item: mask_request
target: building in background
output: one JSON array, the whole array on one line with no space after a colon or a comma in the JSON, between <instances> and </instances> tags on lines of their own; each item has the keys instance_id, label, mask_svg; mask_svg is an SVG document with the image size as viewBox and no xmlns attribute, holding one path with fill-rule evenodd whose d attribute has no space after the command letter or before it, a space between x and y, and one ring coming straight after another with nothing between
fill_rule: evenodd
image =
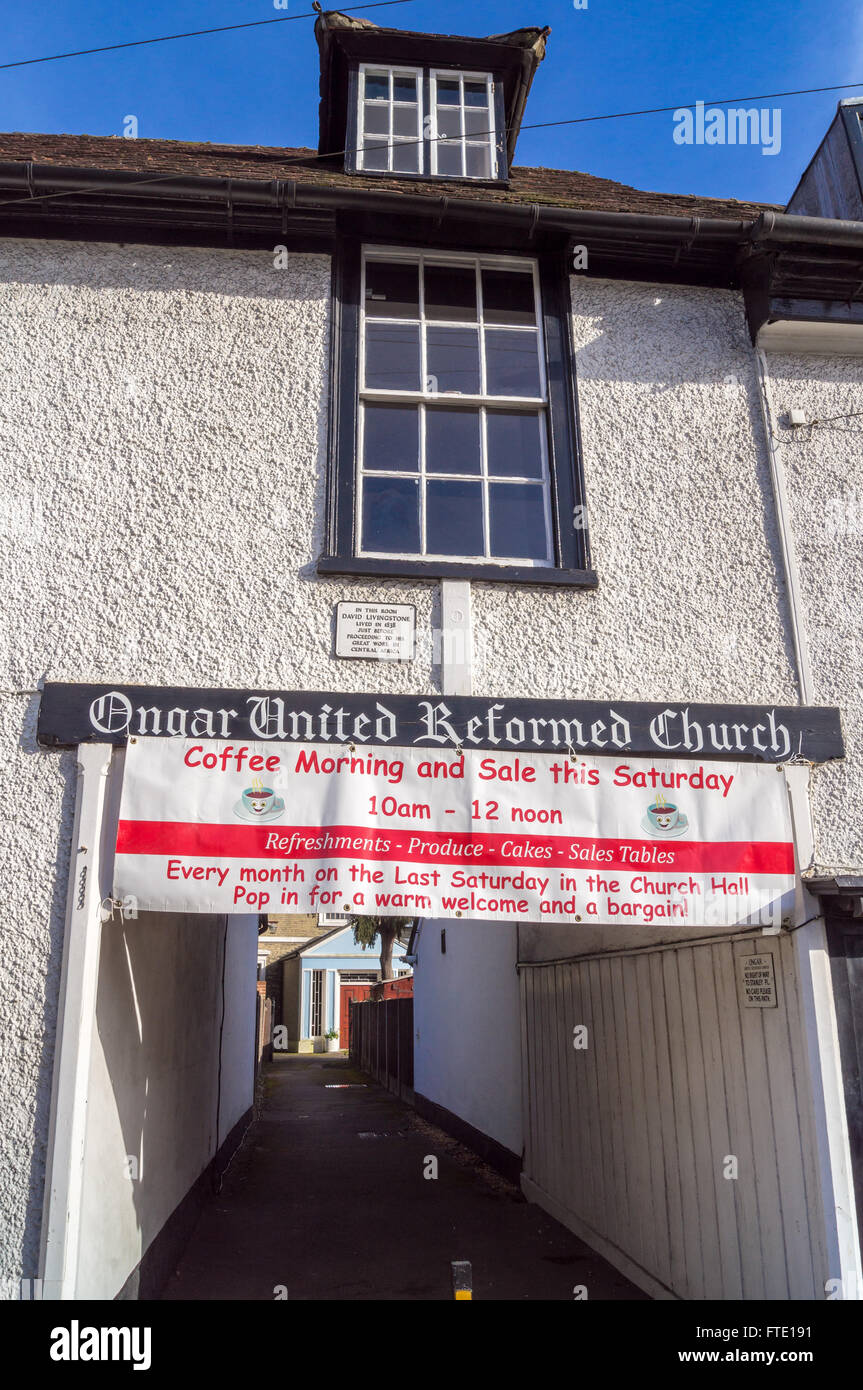
<instances>
[{"instance_id":1,"label":"building in background","mask_svg":"<svg viewBox=\"0 0 863 1390\"><path fill-rule=\"evenodd\" d=\"M334 924L329 918L319 915L267 915L267 927L258 937L258 981L264 984L266 997L273 1001L273 1027L283 1023L282 999L283 959L298 948L328 933Z\"/></svg>"},{"instance_id":2,"label":"building in background","mask_svg":"<svg viewBox=\"0 0 863 1390\"><path fill-rule=\"evenodd\" d=\"M356 943L350 926L334 927L317 939L288 953L283 960L282 1021L287 1029L288 1050L295 1052L310 1052L324 1050L326 1033L337 1030L340 1051L348 1047L349 1005L351 1001L368 998L381 977L379 958L380 937L374 947L366 948ZM393 969L397 981L412 976L411 968L404 963L405 945L397 939L393 947Z\"/></svg>"}]
</instances>

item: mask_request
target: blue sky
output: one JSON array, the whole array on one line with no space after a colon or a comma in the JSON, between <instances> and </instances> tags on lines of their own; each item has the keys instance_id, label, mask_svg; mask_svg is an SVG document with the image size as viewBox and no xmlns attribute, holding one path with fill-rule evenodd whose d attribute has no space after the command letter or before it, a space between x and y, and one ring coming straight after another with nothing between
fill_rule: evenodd
<instances>
[{"instance_id":1,"label":"blue sky","mask_svg":"<svg viewBox=\"0 0 863 1390\"><path fill-rule=\"evenodd\" d=\"M416 0L365 14L384 25L440 32L497 33L532 24L552 26L548 55L537 76L525 119L528 124L626 110L863 80L863 12L855 0L671 0L591 0L577 10L571 0ZM243 144L316 145L317 136L317 51L309 17L294 22L0 72L0 129L121 135L125 116L136 115L140 136ZM781 148L771 156L757 146L676 144L672 114L523 131L517 162L583 170L648 189L785 203L833 116L839 96L863 96L863 85L845 92L771 100L757 105L781 109ZM19 0L0 0L4 38L2 61L224 24L302 14L312 9L307 0L288 0L288 9L275 8L272 0L152 0L147 6L118 6L115 0L60 0L22 7Z\"/></svg>"}]
</instances>

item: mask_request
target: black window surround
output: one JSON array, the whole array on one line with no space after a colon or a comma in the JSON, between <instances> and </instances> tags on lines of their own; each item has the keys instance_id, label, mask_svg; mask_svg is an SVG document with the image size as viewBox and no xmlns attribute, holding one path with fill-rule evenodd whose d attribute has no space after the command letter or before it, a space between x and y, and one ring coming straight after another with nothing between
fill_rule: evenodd
<instances>
[{"instance_id":1,"label":"black window surround","mask_svg":"<svg viewBox=\"0 0 863 1390\"><path fill-rule=\"evenodd\" d=\"M492 186L509 181L506 141L506 118L503 81L493 72L467 71L463 68L441 64L422 66L377 63L352 64L349 75L345 167L348 172L359 172L368 177L397 178L401 180L455 182ZM404 167L415 163L403 144L395 137L395 147L401 146L406 157L401 161L402 167L373 168L372 153L385 140L365 131L361 108L366 109L364 101L366 72L377 69L414 76L417 84L419 137L414 143L417 150L417 168ZM489 134L493 136L492 168L490 173L449 172L440 167L443 158L438 149L448 143L453 149L466 141L472 148L475 143L465 122L470 113L464 109L464 96L459 104L461 115L461 135L452 140L437 128L441 108L435 98L438 86L450 73L455 80L489 83ZM395 148L386 165L395 164Z\"/></svg>"},{"instance_id":2,"label":"black window surround","mask_svg":"<svg viewBox=\"0 0 863 1390\"><path fill-rule=\"evenodd\" d=\"M552 563L532 565L508 562L394 556L385 558L361 555L357 512L359 381L363 249L374 251L374 244L353 236L344 238L333 263L333 312L331 350L331 391L325 551L316 564L319 575L398 577L430 581L452 578L525 585L594 588L599 580L591 567L570 327L567 268L561 253L538 253L536 257L540 290L547 390L548 459L552 546Z\"/></svg>"}]
</instances>

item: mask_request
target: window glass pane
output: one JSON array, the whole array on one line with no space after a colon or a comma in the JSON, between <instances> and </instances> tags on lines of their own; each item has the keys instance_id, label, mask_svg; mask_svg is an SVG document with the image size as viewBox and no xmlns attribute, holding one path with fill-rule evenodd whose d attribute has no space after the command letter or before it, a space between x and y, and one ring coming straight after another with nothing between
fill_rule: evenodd
<instances>
[{"instance_id":1,"label":"window glass pane","mask_svg":"<svg viewBox=\"0 0 863 1390\"><path fill-rule=\"evenodd\" d=\"M433 407L426 410L426 468L429 473L464 473L479 474L481 470L480 439L480 417L478 411L466 410L450 410Z\"/></svg>"},{"instance_id":2,"label":"window glass pane","mask_svg":"<svg viewBox=\"0 0 863 1390\"><path fill-rule=\"evenodd\" d=\"M408 107L393 107L393 133L398 136L413 137L415 140L418 136L418 106Z\"/></svg>"},{"instance_id":3,"label":"window glass pane","mask_svg":"<svg viewBox=\"0 0 863 1390\"><path fill-rule=\"evenodd\" d=\"M363 464L366 469L382 469L417 472L419 467L419 413L417 407L371 404L364 409L364 435Z\"/></svg>"},{"instance_id":4,"label":"window glass pane","mask_svg":"<svg viewBox=\"0 0 863 1390\"><path fill-rule=\"evenodd\" d=\"M386 144L367 144L363 147L362 162L362 168L369 170L388 170L388 149Z\"/></svg>"},{"instance_id":5,"label":"window glass pane","mask_svg":"<svg viewBox=\"0 0 863 1390\"><path fill-rule=\"evenodd\" d=\"M480 370L478 332L472 329L429 327L427 331L427 364L428 376L432 379L427 388L432 391L443 392L452 391L464 394L478 394L480 390Z\"/></svg>"},{"instance_id":6,"label":"window glass pane","mask_svg":"<svg viewBox=\"0 0 863 1390\"><path fill-rule=\"evenodd\" d=\"M426 500L426 553L463 556L483 554L482 484L454 479L428 482Z\"/></svg>"},{"instance_id":7,"label":"window glass pane","mask_svg":"<svg viewBox=\"0 0 863 1390\"><path fill-rule=\"evenodd\" d=\"M464 113L465 127L465 133L468 137L476 135L487 135L491 132L492 122L489 111L485 109L477 109L467 108Z\"/></svg>"},{"instance_id":8,"label":"window glass pane","mask_svg":"<svg viewBox=\"0 0 863 1390\"><path fill-rule=\"evenodd\" d=\"M461 134L461 114L459 108L439 108L437 114L437 127L439 137L460 138Z\"/></svg>"},{"instance_id":9,"label":"window glass pane","mask_svg":"<svg viewBox=\"0 0 863 1390\"><path fill-rule=\"evenodd\" d=\"M419 319L419 267L415 264L403 264L369 260L366 264L366 289L365 310L367 317L387 317Z\"/></svg>"},{"instance_id":10,"label":"window glass pane","mask_svg":"<svg viewBox=\"0 0 863 1390\"><path fill-rule=\"evenodd\" d=\"M533 326L536 322L536 309L533 276L527 272L492 269L482 269L482 280L485 323Z\"/></svg>"},{"instance_id":11,"label":"window glass pane","mask_svg":"<svg viewBox=\"0 0 863 1390\"><path fill-rule=\"evenodd\" d=\"M488 103L487 98L487 86L485 82L477 82L465 81L464 87L465 95L464 102L465 106L478 107L487 107Z\"/></svg>"},{"instance_id":12,"label":"window glass pane","mask_svg":"<svg viewBox=\"0 0 863 1390\"><path fill-rule=\"evenodd\" d=\"M387 73L375 73L365 72L365 96L367 100L389 100L389 77Z\"/></svg>"},{"instance_id":13,"label":"window glass pane","mask_svg":"<svg viewBox=\"0 0 863 1390\"><path fill-rule=\"evenodd\" d=\"M436 83L437 91L437 101L439 105L460 105L460 85L458 80L440 79Z\"/></svg>"},{"instance_id":14,"label":"window glass pane","mask_svg":"<svg viewBox=\"0 0 863 1390\"><path fill-rule=\"evenodd\" d=\"M394 79L394 101L399 102L405 102L416 103L417 99L416 77L411 75L403 75L395 74Z\"/></svg>"},{"instance_id":15,"label":"window glass pane","mask_svg":"<svg viewBox=\"0 0 863 1390\"><path fill-rule=\"evenodd\" d=\"M364 550L391 553L418 553L420 549L419 508L419 479L366 476L363 481L363 504L362 545Z\"/></svg>"},{"instance_id":16,"label":"window glass pane","mask_svg":"<svg viewBox=\"0 0 863 1390\"><path fill-rule=\"evenodd\" d=\"M419 326L372 322L366 326L366 347L365 386L374 389L407 390L416 391L420 389L420 353Z\"/></svg>"},{"instance_id":17,"label":"window glass pane","mask_svg":"<svg viewBox=\"0 0 863 1390\"><path fill-rule=\"evenodd\" d=\"M493 395L539 397L541 393L536 332L531 332L496 329L489 329L485 332L488 394Z\"/></svg>"},{"instance_id":18,"label":"window glass pane","mask_svg":"<svg viewBox=\"0 0 863 1390\"><path fill-rule=\"evenodd\" d=\"M437 144L437 167L438 173L448 176L462 176L462 149L461 144L448 143L440 140Z\"/></svg>"},{"instance_id":19,"label":"window glass pane","mask_svg":"<svg viewBox=\"0 0 863 1390\"><path fill-rule=\"evenodd\" d=\"M419 161L420 147L417 141L406 143L395 142L393 150L393 170L399 172L419 172Z\"/></svg>"},{"instance_id":20,"label":"window glass pane","mask_svg":"<svg viewBox=\"0 0 863 1390\"><path fill-rule=\"evenodd\" d=\"M364 103L364 129L366 134L389 135L389 107L382 105L376 105Z\"/></svg>"},{"instance_id":21,"label":"window glass pane","mask_svg":"<svg viewBox=\"0 0 863 1390\"><path fill-rule=\"evenodd\" d=\"M542 478L543 471L540 426L545 424L543 417L535 413L494 411L487 411L487 435L488 475Z\"/></svg>"},{"instance_id":22,"label":"window glass pane","mask_svg":"<svg viewBox=\"0 0 863 1390\"><path fill-rule=\"evenodd\" d=\"M544 490L540 485L522 484L490 483L489 488L491 552L495 557L541 560L548 559L545 521Z\"/></svg>"},{"instance_id":23,"label":"window glass pane","mask_svg":"<svg viewBox=\"0 0 863 1390\"><path fill-rule=\"evenodd\" d=\"M481 145L467 144L466 149L466 173L468 177L483 178L490 178L491 172L490 151L488 145Z\"/></svg>"},{"instance_id":24,"label":"window glass pane","mask_svg":"<svg viewBox=\"0 0 863 1390\"><path fill-rule=\"evenodd\" d=\"M427 266L425 270L425 314L428 319L477 322L476 274L473 267L446 266Z\"/></svg>"}]
</instances>

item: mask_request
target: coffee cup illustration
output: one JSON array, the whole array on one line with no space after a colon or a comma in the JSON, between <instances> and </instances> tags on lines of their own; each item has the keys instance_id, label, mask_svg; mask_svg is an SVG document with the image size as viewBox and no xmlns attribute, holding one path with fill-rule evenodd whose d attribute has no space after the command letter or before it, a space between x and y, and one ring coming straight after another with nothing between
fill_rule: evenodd
<instances>
[{"instance_id":1,"label":"coffee cup illustration","mask_svg":"<svg viewBox=\"0 0 863 1390\"><path fill-rule=\"evenodd\" d=\"M679 811L676 805L658 799L655 803L649 806L647 814L650 822L656 829L664 831L672 829L677 825L679 818Z\"/></svg>"},{"instance_id":2,"label":"coffee cup illustration","mask_svg":"<svg viewBox=\"0 0 863 1390\"><path fill-rule=\"evenodd\" d=\"M265 821L275 819L284 809L284 800L277 796L273 788L265 786L256 778L250 787L244 790L234 809L236 814L242 818L250 821L257 820Z\"/></svg>"},{"instance_id":3,"label":"coffee cup illustration","mask_svg":"<svg viewBox=\"0 0 863 1390\"><path fill-rule=\"evenodd\" d=\"M274 791L270 788L253 786L242 793L243 804L247 810L256 815L264 815L273 808L274 800Z\"/></svg>"},{"instance_id":4,"label":"coffee cup illustration","mask_svg":"<svg viewBox=\"0 0 863 1390\"><path fill-rule=\"evenodd\" d=\"M654 835L663 836L676 836L682 834L688 827L688 818L681 812L676 804L669 801L660 793L647 809L646 814L641 823L643 829Z\"/></svg>"}]
</instances>

